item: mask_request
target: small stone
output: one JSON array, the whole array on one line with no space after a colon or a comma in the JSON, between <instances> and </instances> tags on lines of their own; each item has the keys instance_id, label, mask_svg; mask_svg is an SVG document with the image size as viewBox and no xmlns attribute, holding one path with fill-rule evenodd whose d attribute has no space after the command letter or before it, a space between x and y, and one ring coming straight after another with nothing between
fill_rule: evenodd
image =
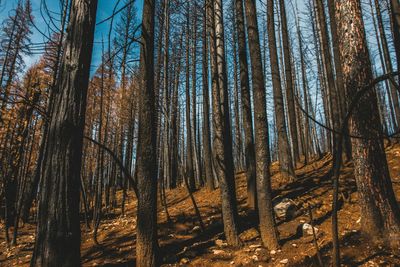
<instances>
[{"instance_id":1,"label":"small stone","mask_svg":"<svg viewBox=\"0 0 400 267\"><path fill-rule=\"evenodd\" d=\"M294 201L292 200L287 198L283 198L279 203L274 206L274 210L277 217L280 218L289 219L294 217L297 211L297 207Z\"/></svg>"},{"instance_id":2,"label":"small stone","mask_svg":"<svg viewBox=\"0 0 400 267\"><path fill-rule=\"evenodd\" d=\"M260 236L260 234L258 230L254 228L251 228L241 233L239 236L242 241L247 242L255 239Z\"/></svg>"},{"instance_id":3,"label":"small stone","mask_svg":"<svg viewBox=\"0 0 400 267\"><path fill-rule=\"evenodd\" d=\"M297 244L293 243L292 245L293 247L297 247Z\"/></svg>"},{"instance_id":4,"label":"small stone","mask_svg":"<svg viewBox=\"0 0 400 267\"><path fill-rule=\"evenodd\" d=\"M216 246L221 247L226 247L228 244L223 241L224 240L219 239L215 240L215 242Z\"/></svg>"},{"instance_id":5,"label":"small stone","mask_svg":"<svg viewBox=\"0 0 400 267\"><path fill-rule=\"evenodd\" d=\"M259 252L263 251L262 250L262 248L258 248L254 251Z\"/></svg>"},{"instance_id":6,"label":"small stone","mask_svg":"<svg viewBox=\"0 0 400 267\"><path fill-rule=\"evenodd\" d=\"M271 255L275 255L276 253L276 251L275 250L271 250L270 253Z\"/></svg>"},{"instance_id":7,"label":"small stone","mask_svg":"<svg viewBox=\"0 0 400 267\"><path fill-rule=\"evenodd\" d=\"M287 264L289 260L288 259L284 259L279 262L282 264Z\"/></svg>"},{"instance_id":8,"label":"small stone","mask_svg":"<svg viewBox=\"0 0 400 267\"><path fill-rule=\"evenodd\" d=\"M254 261L258 261L259 260L257 255L253 255L252 258Z\"/></svg>"},{"instance_id":9,"label":"small stone","mask_svg":"<svg viewBox=\"0 0 400 267\"><path fill-rule=\"evenodd\" d=\"M188 264L190 260L187 258L182 258L180 261L181 264Z\"/></svg>"},{"instance_id":10,"label":"small stone","mask_svg":"<svg viewBox=\"0 0 400 267\"><path fill-rule=\"evenodd\" d=\"M318 228L314 227L311 226L310 224L306 223L304 223L302 227L303 233L303 235L313 235L313 229L313 227L316 234L317 234L318 230Z\"/></svg>"},{"instance_id":11,"label":"small stone","mask_svg":"<svg viewBox=\"0 0 400 267\"><path fill-rule=\"evenodd\" d=\"M252 249L260 248L262 246L259 244L253 244L255 245L250 245L249 248Z\"/></svg>"},{"instance_id":12,"label":"small stone","mask_svg":"<svg viewBox=\"0 0 400 267\"><path fill-rule=\"evenodd\" d=\"M230 265L234 265L235 263L235 261L231 261L230 264Z\"/></svg>"},{"instance_id":13,"label":"small stone","mask_svg":"<svg viewBox=\"0 0 400 267\"><path fill-rule=\"evenodd\" d=\"M213 250L213 254L216 255L220 255L225 253L225 251L221 250Z\"/></svg>"},{"instance_id":14,"label":"small stone","mask_svg":"<svg viewBox=\"0 0 400 267\"><path fill-rule=\"evenodd\" d=\"M242 265L246 266L250 264L251 260L251 259L246 257L246 259L245 257L242 261Z\"/></svg>"},{"instance_id":15,"label":"small stone","mask_svg":"<svg viewBox=\"0 0 400 267\"><path fill-rule=\"evenodd\" d=\"M201 232L201 228L199 226L195 226L192 230L191 232L193 233L197 233Z\"/></svg>"}]
</instances>

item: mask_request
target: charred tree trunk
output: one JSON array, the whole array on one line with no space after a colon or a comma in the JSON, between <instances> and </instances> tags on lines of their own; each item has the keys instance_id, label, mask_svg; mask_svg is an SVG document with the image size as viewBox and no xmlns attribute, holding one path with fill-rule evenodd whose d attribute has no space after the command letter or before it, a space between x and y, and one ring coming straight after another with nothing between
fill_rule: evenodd
<instances>
[{"instance_id":1,"label":"charred tree trunk","mask_svg":"<svg viewBox=\"0 0 400 267\"><path fill-rule=\"evenodd\" d=\"M274 0L268 0L268 38L270 57L272 81L273 85L273 89L275 112L276 125L278 136L278 152L280 167L281 171L285 177L289 182L294 180L295 176L294 168L287 133L286 123L283 98L281 84L281 79L279 69L277 50L276 39L275 35L274 14Z\"/></svg>"},{"instance_id":2,"label":"charred tree trunk","mask_svg":"<svg viewBox=\"0 0 400 267\"><path fill-rule=\"evenodd\" d=\"M188 1L188 9L186 29L186 88L186 131L187 141L186 145L187 153L186 158L187 156L186 163L186 173L188 176L188 184L189 188L192 192L196 190L196 187L194 171L194 163L193 156L194 154L192 142L191 114L190 107L191 107L190 90L190 57L189 59L190 51L189 49L190 45L190 21L189 10L190 6Z\"/></svg>"},{"instance_id":3,"label":"charred tree trunk","mask_svg":"<svg viewBox=\"0 0 400 267\"><path fill-rule=\"evenodd\" d=\"M140 103L139 130L137 154L137 181L139 192L138 196L137 229L136 266L158 266L157 215L157 157L156 153L157 139L157 128L156 109L154 83L154 36L155 14L155 0L145 0L143 6L142 32L140 57L141 79L140 95L139 99Z\"/></svg>"},{"instance_id":4,"label":"charred tree trunk","mask_svg":"<svg viewBox=\"0 0 400 267\"><path fill-rule=\"evenodd\" d=\"M279 247L278 240L278 232L275 224L272 201L271 177L269 169L270 159L269 148L269 139L266 106L266 97L264 74L262 66L262 58L259 39L257 16L255 0L245 0L245 4L250 55L252 72L253 86L254 93L253 93L255 137L256 180L258 213L259 214L261 237L264 244L268 249L275 249Z\"/></svg>"},{"instance_id":5,"label":"charred tree trunk","mask_svg":"<svg viewBox=\"0 0 400 267\"><path fill-rule=\"evenodd\" d=\"M289 128L290 130L292 143L293 157L294 162L299 161L299 148L297 136L298 136L296 122L296 111L295 107L294 94L292 68L289 38L285 4L283 0L279 0L280 6L280 14L282 21L282 40L284 56L285 67L286 87L286 97L288 109Z\"/></svg>"},{"instance_id":6,"label":"charred tree trunk","mask_svg":"<svg viewBox=\"0 0 400 267\"><path fill-rule=\"evenodd\" d=\"M212 157L211 144L210 121L210 113L209 82L209 71L208 66L209 62L208 51L208 38L207 11L207 0L204 1L203 34L203 60L202 64L203 86L203 144L204 154L203 156L204 160L204 164L206 185L209 190L214 190L214 178L212 168Z\"/></svg>"},{"instance_id":7,"label":"charred tree trunk","mask_svg":"<svg viewBox=\"0 0 400 267\"><path fill-rule=\"evenodd\" d=\"M238 234L238 219L235 184L233 156L232 153L232 137L230 123L230 118L226 68L224 30L222 0L210 1L212 5L210 15L214 25L211 40L213 46L211 50L214 58L212 59L213 65L213 73L217 86L213 88L213 118L215 133L213 145L214 161L220 187L222 204L222 212L224 224L224 230L228 245L237 246L241 244Z\"/></svg>"},{"instance_id":8,"label":"charred tree trunk","mask_svg":"<svg viewBox=\"0 0 400 267\"><path fill-rule=\"evenodd\" d=\"M381 133L381 124L378 111L376 94L374 90L369 90L367 94L357 103L350 120L349 130L351 135L359 136L363 138L352 139L354 166L354 172L359 193L362 219L362 227L365 233L377 240L382 240L395 250L400 248L400 211L393 191ZM341 0L336 3L336 18L338 25L339 46L341 53L344 84L348 93L347 97L352 100L356 94L373 80L363 21L360 1L354 0Z\"/></svg>"},{"instance_id":9,"label":"charred tree trunk","mask_svg":"<svg viewBox=\"0 0 400 267\"><path fill-rule=\"evenodd\" d=\"M384 69L387 73L391 73L393 70L392 63L391 59L385 31L382 17L380 5L380 1L376 0L374 0L375 4L376 13L379 32L381 41L384 59L384 63L385 67ZM395 129L393 130L397 131L399 127L400 121L400 110L399 95L395 85L393 83L389 83L390 87L389 85L392 100L395 113L396 125L394 125Z\"/></svg>"},{"instance_id":10,"label":"charred tree trunk","mask_svg":"<svg viewBox=\"0 0 400 267\"><path fill-rule=\"evenodd\" d=\"M54 107L51 114L50 125L45 151L41 178L38 217L38 226L34 254L31 261L31 266L80 266L80 237L79 200L83 133L85 121L86 101L93 44L97 5L98 0L72 0L69 26L69 30L66 37L64 53L61 65L59 80L55 88Z\"/></svg>"},{"instance_id":11,"label":"charred tree trunk","mask_svg":"<svg viewBox=\"0 0 400 267\"><path fill-rule=\"evenodd\" d=\"M243 119L245 155L246 168L247 190L247 203L250 208L256 208L256 172L255 153L253 131L253 123L250 96L249 73L248 74L247 48L244 17L243 2L242 0L236 0L235 2L237 30L238 42L239 63L240 71L240 76L241 98Z\"/></svg>"}]
</instances>

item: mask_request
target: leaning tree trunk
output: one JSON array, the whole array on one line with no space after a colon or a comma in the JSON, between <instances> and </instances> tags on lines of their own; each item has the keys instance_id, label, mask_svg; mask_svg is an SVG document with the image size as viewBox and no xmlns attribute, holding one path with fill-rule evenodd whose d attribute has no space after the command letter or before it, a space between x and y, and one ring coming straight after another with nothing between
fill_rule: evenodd
<instances>
[{"instance_id":1,"label":"leaning tree trunk","mask_svg":"<svg viewBox=\"0 0 400 267\"><path fill-rule=\"evenodd\" d=\"M352 139L354 166L354 171L360 198L362 225L364 232L375 240L381 240L395 250L400 248L400 212L392 186L382 138L380 137L381 131L381 123L379 117L376 94L374 90L369 90L367 94L358 102L352 114L349 127L350 134L363 138ZM361 3L357 0L341 0L336 3L336 17L338 25L339 46L341 53L344 84L348 93L348 97L351 101L356 94L373 80L371 65L362 16Z\"/></svg>"},{"instance_id":2,"label":"leaning tree trunk","mask_svg":"<svg viewBox=\"0 0 400 267\"><path fill-rule=\"evenodd\" d=\"M269 140L266 107L266 94L262 64L257 18L256 6L255 0L245 0L246 15L248 26L247 24L253 83L253 95L255 126L255 147L257 200L260 225L261 237L264 244L268 249L275 249L279 247L278 240L278 233L274 218L272 200L271 177L269 169L270 158L269 149Z\"/></svg>"},{"instance_id":3,"label":"leaning tree trunk","mask_svg":"<svg viewBox=\"0 0 400 267\"><path fill-rule=\"evenodd\" d=\"M54 93L54 108L52 112L42 167L42 171L40 187L37 234L33 257L31 262L31 266L80 266L80 229L79 206L80 182L83 136L85 122L86 102L94 35L94 30L96 18L97 0L72 0L69 28L66 38L64 52L60 67L59 80Z\"/></svg>"}]
</instances>

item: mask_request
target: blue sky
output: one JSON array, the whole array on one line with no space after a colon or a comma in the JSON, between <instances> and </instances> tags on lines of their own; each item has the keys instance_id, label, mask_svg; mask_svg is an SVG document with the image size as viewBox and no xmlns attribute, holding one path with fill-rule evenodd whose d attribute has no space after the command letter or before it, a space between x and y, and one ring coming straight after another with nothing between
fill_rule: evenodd
<instances>
[{"instance_id":1,"label":"blue sky","mask_svg":"<svg viewBox=\"0 0 400 267\"><path fill-rule=\"evenodd\" d=\"M101 45L102 35L106 41L107 39L110 25L110 21L108 21L97 26L96 26L94 50L92 64L92 72L98 67L101 60ZM41 1L45 2L51 12L60 13L60 7L59 0L31 0L32 4L33 14L35 18L35 25L42 31L45 27L41 25L46 25L40 11L41 7ZM115 4L119 1L115 0L99 0L99 4L97 14L97 21L101 21L106 18L112 15ZM0 22L2 22L15 7L19 0L0 0ZM32 42L37 43L41 43L46 41L46 38L41 35L37 30L33 29ZM28 66L37 61L39 57L38 55L34 56L25 57L25 64ZM136 5L138 12L138 16L141 16L142 4L142 0L136 0ZM125 0L121 0L116 10L124 6ZM118 19L118 15L114 22L114 27L116 22Z\"/></svg>"}]
</instances>

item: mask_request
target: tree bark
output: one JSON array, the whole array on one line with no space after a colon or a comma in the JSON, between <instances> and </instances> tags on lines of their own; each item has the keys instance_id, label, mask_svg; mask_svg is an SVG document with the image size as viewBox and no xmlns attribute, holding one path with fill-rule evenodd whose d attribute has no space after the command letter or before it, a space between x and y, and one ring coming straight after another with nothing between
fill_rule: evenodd
<instances>
[{"instance_id":1,"label":"tree bark","mask_svg":"<svg viewBox=\"0 0 400 267\"><path fill-rule=\"evenodd\" d=\"M365 233L377 240L381 240L395 250L400 248L400 211L392 187L383 141L380 135L381 127L375 90L370 90L357 104L351 116L349 128L350 134L365 138L352 139L354 166L354 172L360 198L362 228ZM362 88L371 83L373 79L366 39L360 1L356 0L342 0L336 2L336 17L338 25L339 46L341 53L344 84L348 93L347 97L351 100Z\"/></svg>"},{"instance_id":2,"label":"tree bark","mask_svg":"<svg viewBox=\"0 0 400 267\"><path fill-rule=\"evenodd\" d=\"M297 136L296 115L294 96L293 81L292 68L289 38L288 27L287 21L285 4L283 0L279 0L280 6L280 14L282 21L281 25L282 31L282 40L284 56L285 67L286 87L286 97L288 109L289 129L290 129L292 144L293 155L293 159L295 162L299 161L299 148Z\"/></svg>"},{"instance_id":3,"label":"tree bark","mask_svg":"<svg viewBox=\"0 0 400 267\"><path fill-rule=\"evenodd\" d=\"M213 87L213 110L214 114L213 119L215 132L213 146L214 144L214 162L220 187L222 203L222 212L224 224L224 230L228 245L237 246L241 244L238 234L238 220L235 184L233 155L232 154L232 137L230 123L230 118L228 94L225 54L225 48L222 0L210 1L213 6L211 10L210 15L214 26L213 33L211 40L213 46L212 50L213 58L213 74L218 86Z\"/></svg>"},{"instance_id":4,"label":"tree bark","mask_svg":"<svg viewBox=\"0 0 400 267\"><path fill-rule=\"evenodd\" d=\"M190 57L189 59L190 51L190 20L189 11L190 5L188 1L187 15L186 30L186 66L186 109L186 131L187 141L186 145L187 153L186 158L187 156L186 163L186 175L188 175L188 184L189 188L192 192L196 190L195 176L194 171L194 162L193 157L194 153L193 149L192 140L191 113L190 84Z\"/></svg>"},{"instance_id":5,"label":"tree bark","mask_svg":"<svg viewBox=\"0 0 400 267\"><path fill-rule=\"evenodd\" d=\"M31 266L80 266L80 229L79 210L80 178L82 151L83 135L85 121L86 101L96 18L97 0L72 0L69 28L66 38L63 58L61 62L60 79L55 89L54 108L51 115L50 124L42 168L38 216L38 226L34 254L31 261Z\"/></svg>"},{"instance_id":6,"label":"tree bark","mask_svg":"<svg viewBox=\"0 0 400 267\"><path fill-rule=\"evenodd\" d=\"M203 144L204 154L203 156L206 180L206 185L209 190L214 190L214 180L212 168L212 157L211 144L210 121L210 111L209 86L209 71L208 66L209 62L208 53L208 38L207 11L207 0L204 1L203 34L203 60L202 64L203 100Z\"/></svg>"},{"instance_id":7,"label":"tree bark","mask_svg":"<svg viewBox=\"0 0 400 267\"><path fill-rule=\"evenodd\" d=\"M258 26L255 0L245 0L245 5L250 54L253 85L253 93L255 136L256 181L258 212L259 215L261 236L264 245L269 249L275 249L279 247L278 240L278 232L275 224L272 201L272 193L269 166L270 163L268 126L266 108L266 94L264 81L264 74L262 66L261 50L260 48Z\"/></svg>"},{"instance_id":8,"label":"tree bark","mask_svg":"<svg viewBox=\"0 0 400 267\"><path fill-rule=\"evenodd\" d=\"M156 152L157 140L156 109L154 83L154 36L155 14L155 0L145 0L143 4L142 31L140 55L141 83L139 100L140 105L139 126L138 146L137 151L137 182L139 191L138 198L137 223L136 265L141 267L158 266L157 216L157 157Z\"/></svg>"},{"instance_id":9,"label":"tree bark","mask_svg":"<svg viewBox=\"0 0 400 267\"><path fill-rule=\"evenodd\" d=\"M268 11L268 39L270 56L271 72L272 77L274 101L275 111L276 125L278 136L278 152L280 167L280 169L285 178L289 182L294 181L295 176L294 168L287 133L286 123L283 98L279 68L277 50L275 31L274 18L274 0L269 0L267 5Z\"/></svg>"},{"instance_id":10,"label":"tree bark","mask_svg":"<svg viewBox=\"0 0 400 267\"><path fill-rule=\"evenodd\" d=\"M384 69L387 73L391 73L393 70L392 63L389 50L385 31L383 23L381 11L380 6L380 4L378 0L374 0L379 31L382 47L384 59L384 63L385 67ZM399 128L400 120L400 110L399 95L395 85L393 83L389 83L390 86L389 86L395 114L396 125L394 125L394 129L396 132Z\"/></svg>"},{"instance_id":11,"label":"tree bark","mask_svg":"<svg viewBox=\"0 0 400 267\"><path fill-rule=\"evenodd\" d=\"M246 168L247 190L247 203L249 207L254 209L256 206L256 173L255 154L253 130L253 123L250 96L249 73L248 74L247 48L244 19L243 0L236 0L235 2L236 16L238 43L239 62L240 70L240 78L241 96L242 110L244 133L244 139Z\"/></svg>"}]
</instances>

